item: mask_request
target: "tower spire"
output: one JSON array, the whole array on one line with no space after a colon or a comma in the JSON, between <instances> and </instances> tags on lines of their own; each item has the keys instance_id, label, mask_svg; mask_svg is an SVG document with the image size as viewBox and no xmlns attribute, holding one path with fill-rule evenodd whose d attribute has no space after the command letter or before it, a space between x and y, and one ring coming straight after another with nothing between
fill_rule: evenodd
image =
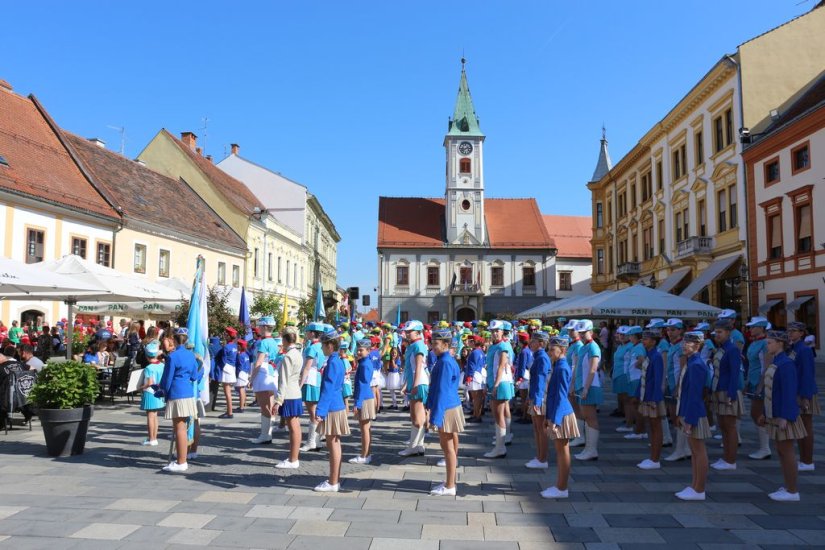
<instances>
[{"instance_id":1,"label":"tower spire","mask_svg":"<svg viewBox=\"0 0 825 550\"><path fill-rule=\"evenodd\" d=\"M461 74L459 88L452 120L450 121L448 135L479 136L485 135L481 132L478 118L475 111L470 92L466 74L466 59L462 54L461 63Z\"/></svg>"},{"instance_id":2,"label":"tower spire","mask_svg":"<svg viewBox=\"0 0 825 550\"><path fill-rule=\"evenodd\" d=\"M612 163L608 151L608 142L606 136L606 130L604 124L602 126L602 136L599 156L596 168L590 181L593 182L598 181L607 174L612 167Z\"/></svg>"}]
</instances>

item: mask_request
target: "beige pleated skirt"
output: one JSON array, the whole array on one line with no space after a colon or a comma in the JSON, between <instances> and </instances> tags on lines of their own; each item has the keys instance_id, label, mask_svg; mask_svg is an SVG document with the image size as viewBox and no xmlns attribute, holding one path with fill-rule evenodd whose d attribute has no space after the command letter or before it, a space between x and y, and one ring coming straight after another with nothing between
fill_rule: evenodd
<instances>
[{"instance_id":1,"label":"beige pleated skirt","mask_svg":"<svg viewBox=\"0 0 825 550\"><path fill-rule=\"evenodd\" d=\"M742 391L737 391L737 398L728 405L728 395L726 391L718 391L713 394L713 410L717 415L728 416L733 416L740 418L744 413L744 401Z\"/></svg>"},{"instance_id":2,"label":"beige pleated skirt","mask_svg":"<svg viewBox=\"0 0 825 550\"><path fill-rule=\"evenodd\" d=\"M642 417L653 418L660 418L665 417L667 413L665 404L662 400L658 402L641 402L638 408L638 412Z\"/></svg>"},{"instance_id":3,"label":"beige pleated skirt","mask_svg":"<svg viewBox=\"0 0 825 550\"><path fill-rule=\"evenodd\" d=\"M198 417L198 409L195 397L190 398L177 399L168 401L167 400L165 418L167 419L191 417Z\"/></svg>"},{"instance_id":4,"label":"beige pleated skirt","mask_svg":"<svg viewBox=\"0 0 825 550\"><path fill-rule=\"evenodd\" d=\"M818 402L818 396L814 395L810 400L810 405L807 410L803 410L801 403L802 399L798 398L798 402L800 405L800 414L821 415L821 410L820 405Z\"/></svg>"},{"instance_id":5,"label":"beige pleated skirt","mask_svg":"<svg viewBox=\"0 0 825 550\"><path fill-rule=\"evenodd\" d=\"M691 433L686 435L690 438L703 440L711 437L711 433L709 423L707 417L701 417L698 421L697 425L692 427ZM686 423L684 417L680 417L681 423L683 427Z\"/></svg>"},{"instance_id":6,"label":"beige pleated skirt","mask_svg":"<svg viewBox=\"0 0 825 550\"><path fill-rule=\"evenodd\" d=\"M326 418L317 425L316 432L326 436L336 436L349 435L350 432L346 410L337 411L328 413Z\"/></svg>"},{"instance_id":7,"label":"beige pleated skirt","mask_svg":"<svg viewBox=\"0 0 825 550\"><path fill-rule=\"evenodd\" d=\"M543 421L545 416L546 416L546 403L541 405L539 418ZM536 413L532 404L531 404L528 410L528 413L532 416L536 417Z\"/></svg>"},{"instance_id":8,"label":"beige pleated skirt","mask_svg":"<svg viewBox=\"0 0 825 550\"><path fill-rule=\"evenodd\" d=\"M445 433L461 433L465 431L465 419L462 407L458 406L453 408L452 408L445 411L442 425L439 431Z\"/></svg>"},{"instance_id":9,"label":"beige pleated skirt","mask_svg":"<svg viewBox=\"0 0 825 550\"><path fill-rule=\"evenodd\" d=\"M547 431L549 439L553 440L560 439L573 439L580 436L580 434L576 420L575 414L571 413L563 417L562 423L555 426Z\"/></svg>"},{"instance_id":10,"label":"beige pleated skirt","mask_svg":"<svg viewBox=\"0 0 825 550\"><path fill-rule=\"evenodd\" d=\"M366 399L362 402L361 407L358 412L358 419L363 421L364 420L374 420L376 417L376 406L375 399Z\"/></svg>"},{"instance_id":11,"label":"beige pleated skirt","mask_svg":"<svg viewBox=\"0 0 825 550\"><path fill-rule=\"evenodd\" d=\"M766 426L770 438L776 441L794 440L803 439L808 435L800 416L798 416L794 422L788 422L785 429L780 429L778 425L780 419L774 418L768 419L768 423Z\"/></svg>"}]
</instances>

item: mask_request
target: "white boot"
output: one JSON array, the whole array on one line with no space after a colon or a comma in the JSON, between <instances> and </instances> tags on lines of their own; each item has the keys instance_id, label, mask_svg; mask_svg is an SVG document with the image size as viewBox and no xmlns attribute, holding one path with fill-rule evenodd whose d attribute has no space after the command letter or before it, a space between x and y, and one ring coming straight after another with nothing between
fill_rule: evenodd
<instances>
[{"instance_id":1,"label":"white boot","mask_svg":"<svg viewBox=\"0 0 825 550\"><path fill-rule=\"evenodd\" d=\"M512 419L509 415L505 419L505 445L510 445L513 439L513 435L511 427Z\"/></svg>"},{"instance_id":2,"label":"white boot","mask_svg":"<svg viewBox=\"0 0 825 550\"><path fill-rule=\"evenodd\" d=\"M266 416L260 415L260 434L257 438L250 440L254 443L259 444L267 444L271 443L272 439L271 432L271 418Z\"/></svg>"},{"instance_id":3,"label":"white boot","mask_svg":"<svg viewBox=\"0 0 825 550\"><path fill-rule=\"evenodd\" d=\"M494 448L490 451L484 454L484 457L489 458L497 458L506 456L507 452L505 445L506 428L496 426L496 443Z\"/></svg>"},{"instance_id":4,"label":"white boot","mask_svg":"<svg viewBox=\"0 0 825 550\"><path fill-rule=\"evenodd\" d=\"M687 441L687 435L681 430L677 430L675 449L671 454L664 458L664 460L670 462L682 460L691 456L691 455Z\"/></svg>"},{"instance_id":5,"label":"white boot","mask_svg":"<svg viewBox=\"0 0 825 550\"><path fill-rule=\"evenodd\" d=\"M767 459L771 457L771 451L769 442L770 440L767 429L763 427L757 427L757 430L759 442L759 448L753 453L749 454L749 458L759 460Z\"/></svg>"},{"instance_id":6,"label":"white boot","mask_svg":"<svg viewBox=\"0 0 825 550\"><path fill-rule=\"evenodd\" d=\"M422 455L426 452L423 444L424 440L424 427L419 427L411 426L410 437L407 447L398 453L398 455L404 457L416 455Z\"/></svg>"},{"instance_id":7,"label":"white boot","mask_svg":"<svg viewBox=\"0 0 825 550\"><path fill-rule=\"evenodd\" d=\"M585 429L586 438L585 449L574 457L578 460L589 461L598 459L598 445L599 431L586 425Z\"/></svg>"},{"instance_id":8,"label":"white boot","mask_svg":"<svg viewBox=\"0 0 825 550\"><path fill-rule=\"evenodd\" d=\"M665 417L661 419L663 438L663 443L662 441L663 446L671 445L673 444L673 440L669 424L668 419L669 418Z\"/></svg>"},{"instance_id":9,"label":"white boot","mask_svg":"<svg viewBox=\"0 0 825 550\"><path fill-rule=\"evenodd\" d=\"M317 425L310 422L308 426L308 430L307 439L306 443L299 449L302 451L312 451L318 449L318 434L316 431Z\"/></svg>"},{"instance_id":10,"label":"white boot","mask_svg":"<svg viewBox=\"0 0 825 550\"><path fill-rule=\"evenodd\" d=\"M573 439L568 443L569 447L579 447L585 445L585 421L577 419L577 424L580 436Z\"/></svg>"}]
</instances>

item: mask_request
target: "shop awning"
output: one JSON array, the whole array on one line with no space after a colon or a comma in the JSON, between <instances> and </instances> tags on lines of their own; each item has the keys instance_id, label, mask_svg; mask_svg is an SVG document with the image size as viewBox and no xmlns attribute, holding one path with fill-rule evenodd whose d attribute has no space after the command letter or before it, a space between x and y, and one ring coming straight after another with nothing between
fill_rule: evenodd
<instances>
[{"instance_id":1,"label":"shop awning","mask_svg":"<svg viewBox=\"0 0 825 550\"><path fill-rule=\"evenodd\" d=\"M678 269L673 272L660 284L655 287L664 292L669 292L675 288L684 278L690 271L690 267L688 267Z\"/></svg>"},{"instance_id":2,"label":"shop awning","mask_svg":"<svg viewBox=\"0 0 825 550\"><path fill-rule=\"evenodd\" d=\"M712 263L684 290L680 294L681 297L691 299L700 292L729 268L742 256L737 255L716 260Z\"/></svg>"},{"instance_id":3,"label":"shop awning","mask_svg":"<svg viewBox=\"0 0 825 550\"><path fill-rule=\"evenodd\" d=\"M759 306L758 310L760 314L766 314L774 307L780 303L784 301L780 299L772 299Z\"/></svg>"},{"instance_id":4,"label":"shop awning","mask_svg":"<svg viewBox=\"0 0 825 550\"><path fill-rule=\"evenodd\" d=\"M812 299L814 297L810 295L806 296L802 296L788 303L786 309L792 312L797 310L806 302Z\"/></svg>"}]
</instances>

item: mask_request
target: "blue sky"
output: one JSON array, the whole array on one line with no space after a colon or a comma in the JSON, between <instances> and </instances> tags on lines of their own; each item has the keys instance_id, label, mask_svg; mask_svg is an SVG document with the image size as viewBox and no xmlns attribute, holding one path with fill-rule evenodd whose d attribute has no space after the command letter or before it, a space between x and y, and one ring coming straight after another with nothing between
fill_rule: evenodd
<instances>
[{"instance_id":1,"label":"blue sky","mask_svg":"<svg viewBox=\"0 0 825 550\"><path fill-rule=\"evenodd\" d=\"M585 186L596 164L602 123L606 125L612 159L617 161L723 54L735 52L738 44L811 9L814 0L631 1L455 2L167 2L54 1L4 4L2 14L0 77L10 82L18 93L35 93L61 126L83 135L101 137L112 150L120 147L120 134L108 126L126 127L125 155L134 157L162 126L176 134L189 130L205 137L206 153L222 159L232 141L241 144L241 155L305 184L318 196L342 235L338 261L339 284L371 294L377 280L375 254L378 195L441 196L444 192L444 155L442 143L457 91L462 51L466 57L470 88L485 135L485 176L488 197L536 197L543 213L590 215L590 198Z\"/></svg>"}]
</instances>

